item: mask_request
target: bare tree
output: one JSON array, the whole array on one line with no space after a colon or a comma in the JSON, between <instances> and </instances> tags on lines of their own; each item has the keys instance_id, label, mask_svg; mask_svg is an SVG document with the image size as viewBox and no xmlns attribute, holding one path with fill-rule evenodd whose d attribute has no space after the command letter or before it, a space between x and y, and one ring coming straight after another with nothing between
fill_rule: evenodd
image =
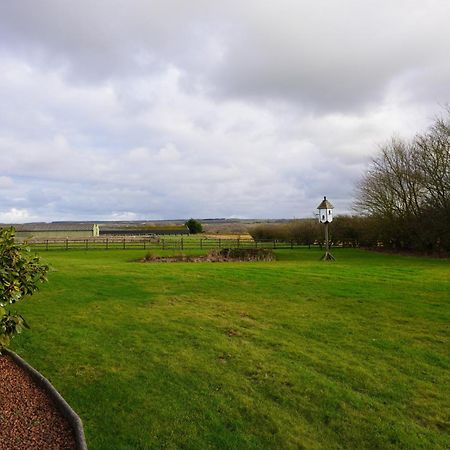
<instances>
[{"instance_id":1,"label":"bare tree","mask_svg":"<svg viewBox=\"0 0 450 450\"><path fill-rule=\"evenodd\" d=\"M288 227L289 239L294 241L299 244L308 245L309 249L316 240L320 240L322 237L322 231L316 219L302 219L298 220L295 220L290 223Z\"/></svg>"},{"instance_id":2,"label":"bare tree","mask_svg":"<svg viewBox=\"0 0 450 450\"><path fill-rule=\"evenodd\" d=\"M428 205L434 208L450 210L450 110L449 108L447 118L438 118L427 133L416 137L415 144L417 149L416 154L416 163L421 173L426 193L426 201Z\"/></svg>"},{"instance_id":3,"label":"bare tree","mask_svg":"<svg viewBox=\"0 0 450 450\"><path fill-rule=\"evenodd\" d=\"M438 118L427 132L419 135L411 142L397 138L393 138L380 148L379 154L372 162L368 171L362 178L358 186L355 209L377 220L379 225L379 231L385 244L392 246L422 248L430 250L442 247L450 249L450 164L450 110L447 110L447 117Z\"/></svg>"},{"instance_id":4,"label":"bare tree","mask_svg":"<svg viewBox=\"0 0 450 450\"><path fill-rule=\"evenodd\" d=\"M450 109L447 109L447 116L438 118L428 132L416 137L416 162L421 174L425 191L420 225L422 239L427 249L442 248L450 250L450 125Z\"/></svg>"},{"instance_id":5,"label":"bare tree","mask_svg":"<svg viewBox=\"0 0 450 450\"><path fill-rule=\"evenodd\" d=\"M411 215L418 215L420 211L420 198L423 193L422 178L416 165L414 156L415 150L414 144L397 138L392 138L390 142L380 148L380 155L372 161L370 169L359 185L359 194L357 200L357 205L370 214L398 217L407 217Z\"/></svg>"}]
</instances>

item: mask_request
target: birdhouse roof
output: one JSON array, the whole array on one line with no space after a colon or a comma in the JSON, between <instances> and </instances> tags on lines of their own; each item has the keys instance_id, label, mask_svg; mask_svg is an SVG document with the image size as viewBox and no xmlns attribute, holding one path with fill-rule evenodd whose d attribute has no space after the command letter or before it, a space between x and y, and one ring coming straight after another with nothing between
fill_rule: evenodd
<instances>
[{"instance_id":1,"label":"birdhouse roof","mask_svg":"<svg viewBox=\"0 0 450 450\"><path fill-rule=\"evenodd\" d=\"M334 208L332 204L324 197L323 201L321 202L317 208L318 209L332 209Z\"/></svg>"}]
</instances>

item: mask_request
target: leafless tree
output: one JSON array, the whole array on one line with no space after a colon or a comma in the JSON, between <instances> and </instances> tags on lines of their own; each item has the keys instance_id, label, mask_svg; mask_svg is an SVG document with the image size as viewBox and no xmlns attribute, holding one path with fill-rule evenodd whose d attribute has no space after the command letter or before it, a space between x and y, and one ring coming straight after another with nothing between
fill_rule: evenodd
<instances>
[{"instance_id":1,"label":"leafless tree","mask_svg":"<svg viewBox=\"0 0 450 450\"><path fill-rule=\"evenodd\" d=\"M380 154L372 162L370 169L360 182L356 205L362 210L370 214L392 217L405 217L418 214L420 210L420 198L423 193L422 178L416 166L414 157L415 149L414 145L398 138L392 138L390 142L380 148Z\"/></svg>"},{"instance_id":2,"label":"leafless tree","mask_svg":"<svg viewBox=\"0 0 450 450\"><path fill-rule=\"evenodd\" d=\"M416 137L415 144L417 148L416 155L416 164L421 173L426 194L426 202L433 208L450 210L450 110L449 108L447 118L438 118L428 132L422 135Z\"/></svg>"},{"instance_id":3,"label":"leafless tree","mask_svg":"<svg viewBox=\"0 0 450 450\"><path fill-rule=\"evenodd\" d=\"M446 110L447 115L436 120L427 132L418 135L411 142L395 137L381 147L378 155L372 162L368 171L362 178L359 184L355 208L366 215L378 220L380 232L386 244L403 247L419 247L431 250L439 247L450 248L450 110Z\"/></svg>"}]
</instances>

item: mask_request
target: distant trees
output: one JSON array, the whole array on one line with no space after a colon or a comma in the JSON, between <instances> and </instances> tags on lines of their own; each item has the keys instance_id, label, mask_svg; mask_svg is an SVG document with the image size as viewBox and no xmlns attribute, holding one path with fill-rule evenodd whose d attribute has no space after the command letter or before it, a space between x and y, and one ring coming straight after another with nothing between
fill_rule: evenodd
<instances>
[{"instance_id":1,"label":"distant trees","mask_svg":"<svg viewBox=\"0 0 450 450\"><path fill-rule=\"evenodd\" d=\"M288 240L288 229L287 224L281 223L267 223L265 224L259 224L249 228L248 233L256 240Z\"/></svg>"},{"instance_id":2,"label":"distant trees","mask_svg":"<svg viewBox=\"0 0 450 450\"><path fill-rule=\"evenodd\" d=\"M355 205L356 216L336 216L330 227L331 240L333 244L372 247L379 246L403 250L414 250L430 252L450 252L450 108L447 108L442 116L435 119L430 128L410 141L395 137L380 147L379 153L373 160L367 172L358 183ZM255 240L269 239L292 241L305 245L322 242L323 230L315 219L303 219L281 224L267 224L254 226L248 231Z\"/></svg>"},{"instance_id":3,"label":"distant trees","mask_svg":"<svg viewBox=\"0 0 450 450\"><path fill-rule=\"evenodd\" d=\"M288 228L288 237L292 240L299 244L311 246L314 242L319 241L321 242L323 238L323 231L320 225L317 220L313 219L304 219L300 220L295 220L289 223Z\"/></svg>"},{"instance_id":4,"label":"distant trees","mask_svg":"<svg viewBox=\"0 0 450 450\"><path fill-rule=\"evenodd\" d=\"M402 250L413 250L431 252L450 252L450 107L442 117L436 118L429 129L409 141L395 137L383 145L358 184L355 205L356 216L336 216L330 228L331 240L333 244L371 247L378 246ZM305 245L322 242L323 230L315 219L303 219L281 224L266 224L253 227L249 231L254 239L273 239L291 241Z\"/></svg>"},{"instance_id":5,"label":"distant trees","mask_svg":"<svg viewBox=\"0 0 450 450\"><path fill-rule=\"evenodd\" d=\"M256 240L268 240L291 241L299 244L310 245L317 241L321 241L323 234L319 223L314 219L298 219L286 223L268 224L262 224L251 227L248 231L251 236Z\"/></svg>"},{"instance_id":6,"label":"distant trees","mask_svg":"<svg viewBox=\"0 0 450 450\"><path fill-rule=\"evenodd\" d=\"M251 227L248 231L254 240L274 240L292 242L302 245L323 244L324 236L324 227L315 219L298 219L284 223L262 224ZM374 221L371 217L341 215L335 217L330 226L330 238L332 245L338 245L355 247L358 246L376 246L379 238Z\"/></svg>"},{"instance_id":7,"label":"distant trees","mask_svg":"<svg viewBox=\"0 0 450 450\"><path fill-rule=\"evenodd\" d=\"M425 133L418 135L410 142L395 137L381 147L378 156L373 160L369 169L359 183L355 209L370 220L372 231L385 246L400 249L410 249L431 251L440 250L450 250L450 110L446 110L446 116L435 119L433 124Z\"/></svg>"},{"instance_id":8,"label":"distant trees","mask_svg":"<svg viewBox=\"0 0 450 450\"><path fill-rule=\"evenodd\" d=\"M192 218L185 222L185 226L188 228L190 233L193 234L201 233L203 230L203 228L201 222L195 219Z\"/></svg>"},{"instance_id":9,"label":"distant trees","mask_svg":"<svg viewBox=\"0 0 450 450\"><path fill-rule=\"evenodd\" d=\"M297 244L310 246L314 244L322 245L324 238L324 229L317 219L297 219L285 223L263 224L252 227L248 231L254 240L274 240L292 242ZM369 217L355 216L336 216L330 226L330 237L332 244L355 247L362 245L369 246L376 245L378 237L374 230L373 220Z\"/></svg>"}]
</instances>

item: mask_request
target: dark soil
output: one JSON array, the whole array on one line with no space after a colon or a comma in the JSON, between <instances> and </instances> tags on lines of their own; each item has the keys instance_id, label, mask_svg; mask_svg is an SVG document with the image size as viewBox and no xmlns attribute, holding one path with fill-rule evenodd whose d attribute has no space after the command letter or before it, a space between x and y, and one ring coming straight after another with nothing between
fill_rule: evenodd
<instances>
[{"instance_id":1,"label":"dark soil","mask_svg":"<svg viewBox=\"0 0 450 450\"><path fill-rule=\"evenodd\" d=\"M72 429L66 419L62 417L55 405L43 389L36 385L32 378L7 355L0 355L0 450L76 450L76 444Z\"/></svg>"},{"instance_id":2,"label":"dark soil","mask_svg":"<svg viewBox=\"0 0 450 450\"><path fill-rule=\"evenodd\" d=\"M211 250L208 254L197 256L188 255L158 256L148 253L142 261L143 262L195 262L225 262L248 261L272 261L276 259L275 255L271 249L261 248L225 248L220 250Z\"/></svg>"}]
</instances>

